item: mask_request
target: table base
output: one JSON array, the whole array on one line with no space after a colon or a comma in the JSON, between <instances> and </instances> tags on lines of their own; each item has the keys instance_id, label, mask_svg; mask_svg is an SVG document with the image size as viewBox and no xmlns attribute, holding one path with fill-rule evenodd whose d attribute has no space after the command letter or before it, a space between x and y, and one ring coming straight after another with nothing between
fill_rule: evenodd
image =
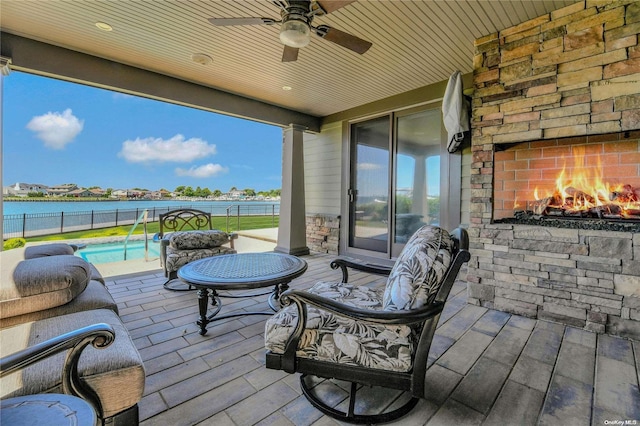
<instances>
[{"instance_id":1,"label":"table base","mask_svg":"<svg viewBox=\"0 0 640 426\"><path fill-rule=\"evenodd\" d=\"M290 287L285 283L275 284L273 291L265 293L233 296L235 295L219 295L215 289L211 289L204 287L194 286L198 289L199 320L196 322L200 329L199 335L204 335L208 332L206 326L212 322L234 317L254 315L271 315L280 309L279 299L281 294ZM217 316L222 307L221 298L240 298L260 296L270 294L268 301L269 306L273 312L243 312L233 313ZM211 301L212 312L209 312L209 297Z\"/></svg>"}]
</instances>

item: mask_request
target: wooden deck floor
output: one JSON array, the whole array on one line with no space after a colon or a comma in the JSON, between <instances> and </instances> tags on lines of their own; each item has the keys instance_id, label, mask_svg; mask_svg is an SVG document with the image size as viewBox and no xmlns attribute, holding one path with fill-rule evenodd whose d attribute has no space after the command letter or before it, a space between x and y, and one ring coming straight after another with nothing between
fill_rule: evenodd
<instances>
[{"instance_id":1,"label":"wooden deck floor","mask_svg":"<svg viewBox=\"0 0 640 426\"><path fill-rule=\"evenodd\" d=\"M638 390L640 354L640 342L590 332L554 323L526 318L467 304L465 283L461 281L455 285L440 322L431 350L427 380L433 392L407 416L394 423L400 425L581 425L640 424L640 394ZM314 409L301 394L297 376L266 369L264 363L263 332L266 316L238 317L209 324L207 336L200 336L197 324L197 302L195 292L170 292L163 288L164 277L159 271L108 278L107 284L119 306L121 315L144 360L146 371L146 391L139 405L142 425L324 425L337 423ZM304 257L310 265L308 271L292 283L292 287L305 288L320 280L340 279L340 273L327 267L331 257L313 254ZM267 307L265 296L253 298L223 300L224 314L236 309L261 310ZM324 383L337 405L344 404L347 394L342 383L335 386ZM371 410L379 409L379 403L367 398ZM364 283L364 275L355 275L350 281ZM369 395L391 394L372 390Z\"/></svg>"}]
</instances>

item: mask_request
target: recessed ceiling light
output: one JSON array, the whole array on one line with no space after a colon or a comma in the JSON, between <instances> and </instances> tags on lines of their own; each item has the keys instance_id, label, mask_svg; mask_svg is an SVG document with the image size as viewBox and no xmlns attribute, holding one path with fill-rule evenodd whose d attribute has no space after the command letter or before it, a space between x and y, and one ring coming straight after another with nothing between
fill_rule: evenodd
<instances>
[{"instance_id":1,"label":"recessed ceiling light","mask_svg":"<svg viewBox=\"0 0 640 426\"><path fill-rule=\"evenodd\" d=\"M95 26L101 30L106 31L112 31L113 29L113 27L107 23L103 22L97 22L96 21Z\"/></svg>"},{"instance_id":2,"label":"recessed ceiling light","mask_svg":"<svg viewBox=\"0 0 640 426\"><path fill-rule=\"evenodd\" d=\"M205 54L201 53L194 53L196 54L192 54L191 58L193 61L202 65L208 65L212 63L213 59L209 56Z\"/></svg>"},{"instance_id":3,"label":"recessed ceiling light","mask_svg":"<svg viewBox=\"0 0 640 426\"><path fill-rule=\"evenodd\" d=\"M287 91L293 90L292 89L292 87L290 86L284 86L283 85L282 90Z\"/></svg>"}]
</instances>

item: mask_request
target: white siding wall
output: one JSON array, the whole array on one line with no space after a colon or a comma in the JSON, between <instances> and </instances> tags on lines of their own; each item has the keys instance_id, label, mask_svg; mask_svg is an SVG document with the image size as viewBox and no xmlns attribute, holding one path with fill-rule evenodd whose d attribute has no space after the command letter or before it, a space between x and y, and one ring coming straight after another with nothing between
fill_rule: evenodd
<instances>
[{"instance_id":1,"label":"white siding wall","mask_svg":"<svg viewBox=\"0 0 640 426\"><path fill-rule=\"evenodd\" d=\"M320 134L305 134L304 139L306 215L317 214L340 215L341 172L342 122L335 122L322 127Z\"/></svg>"}]
</instances>

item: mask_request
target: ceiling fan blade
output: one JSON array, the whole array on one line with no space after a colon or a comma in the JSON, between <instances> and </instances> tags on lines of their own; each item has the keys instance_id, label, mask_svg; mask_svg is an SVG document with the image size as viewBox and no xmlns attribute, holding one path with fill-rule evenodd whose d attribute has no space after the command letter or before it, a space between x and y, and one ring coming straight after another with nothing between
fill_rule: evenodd
<instances>
[{"instance_id":1,"label":"ceiling fan blade","mask_svg":"<svg viewBox=\"0 0 640 426\"><path fill-rule=\"evenodd\" d=\"M320 37L360 54L365 53L372 45L372 43L345 32L324 25L317 27L317 33Z\"/></svg>"},{"instance_id":2,"label":"ceiling fan blade","mask_svg":"<svg viewBox=\"0 0 640 426\"><path fill-rule=\"evenodd\" d=\"M282 62L292 62L297 60L299 49L285 45L283 51Z\"/></svg>"},{"instance_id":3,"label":"ceiling fan blade","mask_svg":"<svg viewBox=\"0 0 640 426\"><path fill-rule=\"evenodd\" d=\"M208 21L212 24L216 26L229 26L252 25L271 25L279 21L270 18L256 17L252 17L248 18L209 18Z\"/></svg>"},{"instance_id":4,"label":"ceiling fan blade","mask_svg":"<svg viewBox=\"0 0 640 426\"><path fill-rule=\"evenodd\" d=\"M326 14L328 14L347 5L356 1L357 0L325 0L321 1L317 0L318 5L324 10Z\"/></svg>"}]
</instances>

